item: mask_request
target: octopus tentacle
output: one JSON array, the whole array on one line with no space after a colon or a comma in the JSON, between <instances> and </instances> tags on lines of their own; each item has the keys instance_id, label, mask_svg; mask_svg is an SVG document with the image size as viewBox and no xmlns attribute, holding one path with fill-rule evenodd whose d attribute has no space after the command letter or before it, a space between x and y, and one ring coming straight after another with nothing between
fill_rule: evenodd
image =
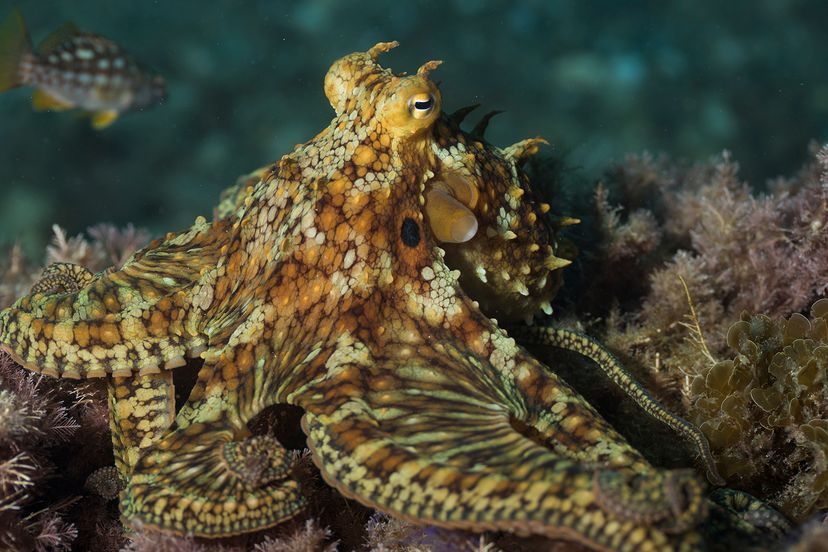
<instances>
[{"instance_id":1,"label":"octopus tentacle","mask_svg":"<svg viewBox=\"0 0 828 552\"><path fill-rule=\"evenodd\" d=\"M302 423L316 462L326 480L347 495L393 515L448 527L541 533L551 537L576 539L600 549L635 550L641 544L693 548L699 536L691 531L675 540L668 532L695 525L704 515L701 486L691 486L689 474L654 469L563 382L516 349L513 369L502 369L469 354L438 332L431 333L438 346L418 344L413 358L406 343L385 343L380 347L356 343L349 347L360 351L358 364L353 364L354 353L335 353L329 357L330 376L299 402L307 411ZM612 490L595 487L595 477L611 473ZM370 384L354 382L354 375L370 372ZM622 509L628 504L649 515L632 516Z\"/></svg>"},{"instance_id":2,"label":"octopus tentacle","mask_svg":"<svg viewBox=\"0 0 828 552\"><path fill-rule=\"evenodd\" d=\"M122 500L121 507L125 518L135 525L151 526L159 530L203 536L226 536L264 529L296 515L306 505L298 483L289 476L292 464L289 453L275 438L268 436L250 436L245 424L247 417L239 417L236 408L247 400L243 393L225 388L227 382L211 375L241 370L232 354L201 370L187 406L177 416L175 429L144 449L135 466Z\"/></svg>"},{"instance_id":3,"label":"octopus tentacle","mask_svg":"<svg viewBox=\"0 0 828 552\"><path fill-rule=\"evenodd\" d=\"M159 373L133 377L111 378L108 382L108 394L110 425L115 459L115 465L121 478L125 481L129 478L142 450L159 440L172 424L175 416L175 402L172 372L166 371Z\"/></svg>"},{"instance_id":4,"label":"octopus tentacle","mask_svg":"<svg viewBox=\"0 0 828 552\"><path fill-rule=\"evenodd\" d=\"M615 468L627 468L647 472L652 468L639 452L625 442L612 426L605 420L572 389L555 374L539 363L524 360L516 370L515 378L507 384L514 389L515 394L512 400L519 405L512 414L526 425L530 435L545 446L576 461Z\"/></svg>"},{"instance_id":5,"label":"octopus tentacle","mask_svg":"<svg viewBox=\"0 0 828 552\"><path fill-rule=\"evenodd\" d=\"M763 536L765 541L782 537L790 532L792 528L791 522L781 513L766 503L743 491L732 489L721 488L714 491L710 496L711 501L731 518L736 518L736 525L740 526L750 534ZM733 519L729 525L734 525Z\"/></svg>"},{"instance_id":6,"label":"octopus tentacle","mask_svg":"<svg viewBox=\"0 0 828 552\"><path fill-rule=\"evenodd\" d=\"M49 267L30 293L0 313L0 346L25 367L54 377L79 378L149 374L183 365L187 354L193 355L203 348L206 340L199 333L199 305L204 302L200 280L217 262L225 239L227 222L208 223L202 218L187 232L167 235L167 240L154 242L132 256L120 270L93 275L84 268L64 263Z\"/></svg>"},{"instance_id":7,"label":"octopus tentacle","mask_svg":"<svg viewBox=\"0 0 828 552\"><path fill-rule=\"evenodd\" d=\"M237 440L222 427L223 419L210 423L197 423L173 432L146 451L139 461L126 489L121 505L124 516L134 525L150 526L160 530L203 536L227 536L266 528L292 517L304 507L305 501L301 494L298 482L282 476L289 470L289 454L274 439L268 440L266 450L262 441L255 441L256 437Z\"/></svg>"},{"instance_id":8,"label":"octopus tentacle","mask_svg":"<svg viewBox=\"0 0 828 552\"><path fill-rule=\"evenodd\" d=\"M30 293L33 294L41 293L49 295L60 293L76 291L92 283L95 278L95 274L84 267L73 263L53 263L45 268L40 278L32 287Z\"/></svg>"},{"instance_id":9,"label":"octopus tentacle","mask_svg":"<svg viewBox=\"0 0 828 552\"><path fill-rule=\"evenodd\" d=\"M708 479L713 485L723 485L724 481L718 472L707 439L697 427L680 417L667 411L626 369L612 353L590 337L575 331L558 328L534 326L516 329L512 332L515 336L528 342L559 348L577 353L593 361L611 381L617 385L639 406L652 417L668 426L693 444L705 468Z\"/></svg>"},{"instance_id":10,"label":"octopus tentacle","mask_svg":"<svg viewBox=\"0 0 828 552\"><path fill-rule=\"evenodd\" d=\"M347 401L334 411L322 414L306 413L303 424L314 459L325 480L345 494L382 511L414 521L452 528L506 530L521 533L540 533L552 538L572 539L602 550L637 550L644 546L689 550L698 545L698 535L689 533L674 539L656 525L613 515L597 497L593 485L594 469L559 456L536 444L521 442L519 433L512 431L505 416L500 419L482 409L476 412L477 423L476 439L467 431L455 433L450 429L461 424L436 405L433 412L410 411L407 415L420 421L413 426L433 428L427 434L407 436L396 428L392 430L355 401ZM521 465L513 461L510 465L463 462L461 456L472 454L490 447L502 455L517 448L514 459L523 458L544 466L543 477L527 476ZM467 407L463 426L474 422ZM441 445L446 454L434 454L432 450ZM652 471L651 476L663 482L661 475Z\"/></svg>"},{"instance_id":11,"label":"octopus tentacle","mask_svg":"<svg viewBox=\"0 0 828 552\"><path fill-rule=\"evenodd\" d=\"M706 517L708 504L699 481L691 470L678 470L669 472L661 478L655 478L648 474L602 470L595 473L594 480L594 490L598 503L605 509L620 519L646 525L657 524L660 529L669 534L681 533L695 526Z\"/></svg>"}]
</instances>

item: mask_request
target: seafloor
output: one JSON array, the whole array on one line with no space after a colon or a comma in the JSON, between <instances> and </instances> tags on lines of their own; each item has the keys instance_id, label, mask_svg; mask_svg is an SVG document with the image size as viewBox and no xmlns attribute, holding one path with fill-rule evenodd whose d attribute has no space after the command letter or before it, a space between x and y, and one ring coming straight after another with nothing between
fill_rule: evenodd
<instances>
[{"instance_id":1,"label":"seafloor","mask_svg":"<svg viewBox=\"0 0 828 552\"><path fill-rule=\"evenodd\" d=\"M824 302L810 307L826 293L828 268L828 147L812 146L809 162L792 176L771 181L765 194L758 194L740 178L738 165L727 151L707 161L687 165L647 154L632 155L608 168L595 186L573 185L563 161L551 157L535 159L529 169L558 214L577 214L583 221L567 234L581 249L576 262L566 269L566 284L556 300L554 316L535 323L552 323L582 330L604 341L661 401L702 428L728 486L747 491L776 507L797 525L777 548L818 551L828 536L825 517L828 504L828 310ZM416 527L373 512L344 498L323 483L304 450L296 411L272 409L252 422L259 432L294 426L295 433L281 431L278 439L295 450L297 467L312 504L303 516L268 531L216 544L142 532L126 533L119 522L116 501L103 499L86 477L112 461L104 390L99 383L71 384L28 373L5 357L0 358L0 544L11 549L143 550L395 550L404 551L549 549L551 543L538 539L519 539L507 534L476 534ZM56 225L52 243L41 258L29 259L15 246L0 259L0 307L26 292L45 264L66 260L98 270L120 263L150 238L146 231L98 224L84 235L70 237ZM657 464L669 465L689 460L665 457L654 432L587 367L548 351L534 351L589 397L593 404Z\"/></svg>"}]
</instances>

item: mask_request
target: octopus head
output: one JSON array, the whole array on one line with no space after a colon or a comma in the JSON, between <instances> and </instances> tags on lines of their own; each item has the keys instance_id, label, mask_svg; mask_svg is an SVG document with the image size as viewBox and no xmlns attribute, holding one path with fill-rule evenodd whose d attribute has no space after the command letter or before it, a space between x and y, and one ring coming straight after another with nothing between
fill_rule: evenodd
<instances>
[{"instance_id":1,"label":"octopus head","mask_svg":"<svg viewBox=\"0 0 828 552\"><path fill-rule=\"evenodd\" d=\"M549 302L561 285L561 268L569 264L556 236L556 228L549 224L544 215L550 206L535 201L528 178L520 165L546 141L531 137L502 150L486 142L477 128L469 134L460 128L458 118L441 115L441 97L437 86L428 78L429 72L439 65L439 61L427 61L414 75L396 75L376 62L379 55L397 46L396 42L378 43L366 52L352 53L336 61L325 77L325 94L339 117L355 128L376 130L376 135L390 141L385 144L373 143L374 154L382 147L389 147L399 155L412 151L408 146L414 145L423 155L417 161L403 160L403 164L430 177L423 190L424 214L432 237L446 252L445 263L461 272L460 285L479 305L486 314L504 319L527 319L539 311L551 312Z\"/></svg>"},{"instance_id":2,"label":"octopus head","mask_svg":"<svg viewBox=\"0 0 828 552\"><path fill-rule=\"evenodd\" d=\"M386 132L396 137L406 137L422 134L433 125L440 115L441 99L438 88L428 77L429 72L439 65L440 61L429 61L422 65L414 76L396 75L376 62L379 55L397 46L397 42L378 43L366 52L355 52L337 60L330 68L325 78L324 88L326 96L337 114L357 112L365 120L376 118Z\"/></svg>"}]
</instances>

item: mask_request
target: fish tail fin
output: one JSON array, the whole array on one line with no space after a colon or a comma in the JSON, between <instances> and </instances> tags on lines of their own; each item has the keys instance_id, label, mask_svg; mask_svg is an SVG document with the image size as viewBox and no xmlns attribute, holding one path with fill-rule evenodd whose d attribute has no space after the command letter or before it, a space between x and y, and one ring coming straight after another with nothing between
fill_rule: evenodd
<instances>
[{"instance_id":1,"label":"fish tail fin","mask_svg":"<svg viewBox=\"0 0 828 552\"><path fill-rule=\"evenodd\" d=\"M119 115L118 111L110 110L98 112L92 114L92 125L95 130L102 130L115 122Z\"/></svg>"},{"instance_id":2,"label":"fish tail fin","mask_svg":"<svg viewBox=\"0 0 828 552\"><path fill-rule=\"evenodd\" d=\"M4 21L0 25L0 93L23 84L20 72L21 61L24 55L31 53L32 49L31 40L22 15L19 9L15 7Z\"/></svg>"}]
</instances>

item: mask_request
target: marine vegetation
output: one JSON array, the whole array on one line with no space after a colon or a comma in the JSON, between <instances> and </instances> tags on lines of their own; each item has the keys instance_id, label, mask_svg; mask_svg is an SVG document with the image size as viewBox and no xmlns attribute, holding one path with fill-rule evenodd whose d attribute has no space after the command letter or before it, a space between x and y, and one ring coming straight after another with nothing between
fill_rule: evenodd
<instances>
[{"instance_id":1,"label":"marine vegetation","mask_svg":"<svg viewBox=\"0 0 828 552\"><path fill-rule=\"evenodd\" d=\"M714 364L693 379L690 390L695 399L690 408L691 415L708 437L723 475L740 486L755 489L794 519L803 520L813 511L828 509L828 343L828 299L821 299L812 306L810 320L799 313L775 320L763 315L743 314L741 320L732 325L727 335L727 344L735 353L732 358Z\"/></svg>"},{"instance_id":2,"label":"marine vegetation","mask_svg":"<svg viewBox=\"0 0 828 552\"><path fill-rule=\"evenodd\" d=\"M697 424L708 437L719 469L728 484L763 498L799 523L825 511L824 480L826 473L821 425L826 416L825 373L821 358L822 333L828 266L826 231L828 196L828 148L813 146L812 159L796 176L768 181L764 194L756 194L738 177L738 166L726 152L711 161L688 166L648 154L630 157L609 170L596 192L593 215L587 221L594 254L583 262L583 293L577 306L566 306L574 325L603 335L605 341L665 404Z\"/></svg>"},{"instance_id":3,"label":"marine vegetation","mask_svg":"<svg viewBox=\"0 0 828 552\"><path fill-rule=\"evenodd\" d=\"M167 85L162 77L143 68L116 43L102 36L80 31L72 24L64 25L45 38L35 51L22 15L15 7L0 27L0 93L21 86L32 86L35 90L32 101L33 108L38 111L61 111L78 108L91 114L93 127L99 130L109 126L124 112L147 108L164 101Z\"/></svg>"}]
</instances>

